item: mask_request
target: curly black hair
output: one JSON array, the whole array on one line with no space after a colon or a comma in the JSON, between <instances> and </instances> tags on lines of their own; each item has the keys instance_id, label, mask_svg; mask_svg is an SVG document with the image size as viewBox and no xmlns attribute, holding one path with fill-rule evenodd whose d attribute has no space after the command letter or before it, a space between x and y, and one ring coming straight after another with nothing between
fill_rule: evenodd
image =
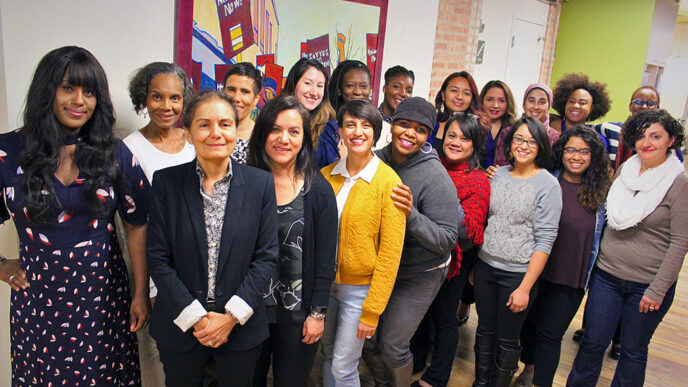
<instances>
[{"instance_id":1,"label":"curly black hair","mask_svg":"<svg viewBox=\"0 0 688 387\"><path fill-rule=\"evenodd\" d=\"M674 138L674 142L667 152L667 155L673 149L677 149L682 146L685 138L683 126L664 109L650 109L641 111L636 114L629 117L623 125L621 134L624 144L630 148L635 150L635 144L643 134L648 127L655 123L660 123L670 136Z\"/></svg>"},{"instance_id":2,"label":"curly black hair","mask_svg":"<svg viewBox=\"0 0 688 387\"><path fill-rule=\"evenodd\" d=\"M609 189L611 185L611 173L608 155L604 145L596 133L593 129L582 124L578 124L564 132L561 136L553 145L553 154L551 164L551 171L563 170L563 163L564 149L569 140L573 137L579 137L587 144L591 152L590 166L583 172L581 186L577 194L578 202L584 207L595 211L599 206L604 204Z\"/></svg>"},{"instance_id":3,"label":"curly black hair","mask_svg":"<svg viewBox=\"0 0 688 387\"><path fill-rule=\"evenodd\" d=\"M583 89L590 93L593 99L590 114L587 121L593 121L603 116L609 111L611 103L606 87L604 83L591 81L587 75L580 73L571 73L566 75L558 81L553 91L553 95L552 108L558 112L562 119L565 117L565 109L567 101L572 93L576 90Z\"/></svg>"},{"instance_id":4,"label":"curly black hair","mask_svg":"<svg viewBox=\"0 0 688 387\"><path fill-rule=\"evenodd\" d=\"M534 163L539 168L547 169L549 165L552 151L548 136L548 133L542 122L535 118L531 117L522 117L514 123L511 130L508 133L504 145L504 152L507 156L507 159L511 165L514 165L514 159L511 152L513 138L515 134L522 125L525 125L535 141L537 142L537 154Z\"/></svg>"},{"instance_id":5,"label":"curly black hair","mask_svg":"<svg viewBox=\"0 0 688 387\"><path fill-rule=\"evenodd\" d=\"M129 94L136 113L139 114L146 106L146 99L148 95L148 88L151 82L157 75L164 74L176 74L182 82L182 97L184 101L193 94L193 87L192 83L182 68L172 63L164 62L153 62L137 70L132 77L129 84Z\"/></svg>"}]
</instances>

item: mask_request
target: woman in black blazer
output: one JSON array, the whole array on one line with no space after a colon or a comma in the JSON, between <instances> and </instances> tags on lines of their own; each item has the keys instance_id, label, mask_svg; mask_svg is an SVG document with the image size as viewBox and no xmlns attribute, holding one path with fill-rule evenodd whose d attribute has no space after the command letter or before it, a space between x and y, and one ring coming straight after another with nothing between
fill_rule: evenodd
<instances>
[{"instance_id":1,"label":"woman in black blazer","mask_svg":"<svg viewBox=\"0 0 688 387\"><path fill-rule=\"evenodd\" d=\"M197 160L156 172L154 176L147 243L147 257L151 275L159 290L150 325L150 333L157 342L168 386L201 386L204 367L210 358L214 358L219 386L249 386L260 350L260 345L268 336L268 326L262 298L276 264L278 250L275 193L272 174L229 161L236 141L237 113L232 101L223 92L208 90L193 96L185 109L184 122L187 138L196 148Z\"/></svg>"},{"instance_id":2,"label":"woman in black blazer","mask_svg":"<svg viewBox=\"0 0 688 387\"><path fill-rule=\"evenodd\" d=\"M258 116L249 147L248 164L271 172L274 178L277 201L277 215L279 250L279 259L264 300L270 325L270 338L264 343L252 386L267 386L266 377L272 360L274 386L306 386L315 355L318 341L323 334L325 317L331 285L334 279L337 230L337 211L336 200L331 186L314 166L309 114L294 96L281 96L268 102Z\"/></svg>"}]
</instances>

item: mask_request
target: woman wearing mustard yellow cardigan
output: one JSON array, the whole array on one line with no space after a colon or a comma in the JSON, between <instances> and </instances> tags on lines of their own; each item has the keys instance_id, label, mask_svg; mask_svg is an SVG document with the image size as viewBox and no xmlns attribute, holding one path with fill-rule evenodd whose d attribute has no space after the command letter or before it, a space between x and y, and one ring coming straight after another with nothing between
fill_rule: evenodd
<instances>
[{"instance_id":1,"label":"woman wearing mustard yellow cardigan","mask_svg":"<svg viewBox=\"0 0 688 387\"><path fill-rule=\"evenodd\" d=\"M404 242L405 217L402 211L395 206L391 198L392 189L402 181L393 170L372 153L371 149L380 136L382 121L379 111L369 102L355 100L343 105L338 114L339 134L347 149L347 156L338 162L322 169L323 176L332 184L336 197L339 219L338 260L336 278L332 289L323 338L323 352L325 356L323 375L325 386L360 386L358 364L364 341L375 333L379 317L384 310L394 285Z\"/></svg>"}]
</instances>

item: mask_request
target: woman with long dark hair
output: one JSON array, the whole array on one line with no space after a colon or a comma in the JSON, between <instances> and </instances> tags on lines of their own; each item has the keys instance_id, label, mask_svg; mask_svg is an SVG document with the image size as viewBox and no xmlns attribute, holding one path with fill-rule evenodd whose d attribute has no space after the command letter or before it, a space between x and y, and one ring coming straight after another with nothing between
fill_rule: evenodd
<instances>
[{"instance_id":1,"label":"woman with long dark hair","mask_svg":"<svg viewBox=\"0 0 688 387\"><path fill-rule=\"evenodd\" d=\"M604 204L611 181L608 165L608 158L604 145L593 129L578 124L565 132L554 145L551 170L558 179L562 192L562 212L559 222L558 235L547 263L540 277L538 294L521 331L520 341L523 349L521 359L526 366L516 382L516 386L551 386L558 365L561 349L561 340L577 311L584 296L599 249L599 243L604 225L605 208Z\"/></svg>"},{"instance_id":2,"label":"woman with long dark hair","mask_svg":"<svg viewBox=\"0 0 688 387\"><path fill-rule=\"evenodd\" d=\"M272 362L274 386L306 385L316 352L318 340L322 337L331 284L334 278L334 270L337 230L337 206L331 186L315 168L314 164L308 112L303 108L295 97L280 96L266 103L258 117L250 143L248 164L272 173L276 189L278 238L280 242L278 264L272 276L270 285L264 296L271 336L263 344L253 383L254 386L267 386L267 372Z\"/></svg>"},{"instance_id":3,"label":"woman with long dark hair","mask_svg":"<svg viewBox=\"0 0 688 387\"><path fill-rule=\"evenodd\" d=\"M477 87L471 74L465 71L461 71L450 74L443 82L435 98L435 107L437 111L437 122L435 123L433 131L427 142L432 145L439 153L442 149L442 141L444 137L444 129L447 121L455 114L471 114L478 117L482 110L481 101Z\"/></svg>"},{"instance_id":4,"label":"woman with long dark hair","mask_svg":"<svg viewBox=\"0 0 688 387\"><path fill-rule=\"evenodd\" d=\"M682 164L672 152L684 142L684 127L663 109L643 111L631 116L624 124L621 136L625 145L635 150L636 154L628 159L618 170L607 197L607 224L601 241L599 254L590 281L590 289L586 305L586 326L577 355L567 382L570 386L596 386L601 369L604 353L620 321L621 325L621 353L612 382L613 386L643 386L649 343L655 330L672 304L677 280L688 248L688 197L684 194L688 188L688 177Z\"/></svg>"},{"instance_id":5,"label":"woman with long dark hair","mask_svg":"<svg viewBox=\"0 0 688 387\"><path fill-rule=\"evenodd\" d=\"M20 244L20 260L0 260L0 277L12 287L10 323L13 383L17 385L109 385L124 386L141 384L135 332L147 324L149 310L148 277L145 261L145 246L148 182L143 172L127 147L115 138L112 131L115 120L105 72L94 56L83 48L70 46L54 50L45 55L38 64L28 91L22 128L0 136L0 185L5 194L5 206L0 207L3 222L12 217L17 227ZM130 302L126 267L115 236L114 215L116 210L123 217L135 279L135 296Z\"/></svg>"},{"instance_id":6,"label":"woman with long dark hair","mask_svg":"<svg viewBox=\"0 0 688 387\"><path fill-rule=\"evenodd\" d=\"M475 344L475 386L489 386L504 387L509 386L513 375L518 368L518 359L520 354L519 335L528 310L536 293L536 282L544 268L556 237L562 203L561 189L557 181L546 169L550 162L551 149L546 130L540 121L527 116L517 121L506 139L505 151L509 156L510 166L499 167L491 181L490 206L484 240L474 271L474 282L478 320Z\"/></svg>"},{"instance_id":7,"label":"woman with long dark hair","mask_svg":"<svg viewBox=\"0 0 688 387\"><path fill-rule=\"evenodd\" d=\"M336 114L330 103L328 89L328 75L323 65L318 61L313 59L301 58L294 65L289 72L284 89L286 95L294 96L310 114L310 121L313 145L315 150L315 161L317 166L321 168L337 161L346 153L346 149L340 142L337 125L335 118Z\"/></svg>"},{"instance_id":8,"label":"woman with long dark hair","mask_svg":"<svg viewBox=\"0 0 688 387\"><path fill-rule=\"evenodd\" d=\"M460 216L459 240L451 253L451 260L446 278L411 342L415 368L425 367L430 331L430 321L434 326L434 343L431 364L415 386L446 386L449 381L459 338L459 333L456 321L456 312L474 260L465 259L469 263L465 266L464 257L475 255L479 247L483 242L483 234L489 206L490 190L489 181L480 164L480 151L485 140L485 130L481 128L477 119L466 115L455 115L447 121L445 139L440 160L446 169L456 188L461 210Z\"/></svg>"},{"instance_id":9,"label":"woman with long dark hair","mask_svg":"<svg viewBox=\"0 0 688 387\"><path fill-rule=\"evenodd\" d=\"M499 151L499 145L496 140L501 137L505 136L504 132L508 131L516 118L515 102L510 88L503 82L499 80L492 80L485 84L480 94L480 98L483 108L483 114L487 119L490 124L483 156L484 165L488 166L492 166Z\"/></svg>"}]
</instances>

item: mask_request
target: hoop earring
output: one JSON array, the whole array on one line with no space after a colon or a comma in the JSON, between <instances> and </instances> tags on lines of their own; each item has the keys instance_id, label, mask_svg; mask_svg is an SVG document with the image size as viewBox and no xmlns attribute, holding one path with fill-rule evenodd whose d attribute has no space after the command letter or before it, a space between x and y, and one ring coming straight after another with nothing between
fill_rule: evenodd
<instances>
[{"instance_id":1,"label":"hoop earring","mask_svg":"<svg viewBox=\"0 0 688 387\"><path fill-rule=\"evenodd\" d=\"M432 152L433 148L431 144L427 142L425 142L421 148L420 151L426 154L430 154L428 153Z\"/></svg>"}]
</instances>

